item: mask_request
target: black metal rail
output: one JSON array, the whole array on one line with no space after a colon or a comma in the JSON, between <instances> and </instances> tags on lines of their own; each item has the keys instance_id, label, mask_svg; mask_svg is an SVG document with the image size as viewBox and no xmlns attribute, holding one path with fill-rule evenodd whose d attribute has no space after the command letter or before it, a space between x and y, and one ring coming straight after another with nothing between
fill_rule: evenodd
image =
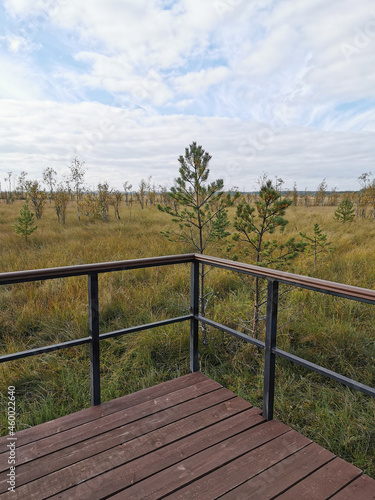
<instances>
[{"instance_id":1,"label":"black metal rail","mask_svg":"<svg viewBox=\"0 0 375 500\"><path fill-rule=\"evenodd\" d=\"M290 361L373 397L375 397L375 389L291 354L277 348L277 315L279 282L361 302L375 304L375 291L313 278L197 254L185 254L141 259L36 270L0 273L0 285L19 283L84 275L88 276L89 337L82 338L30 350L0 356L0 363L84 344L90 344L91 405L100 404L100 341L106 339L179 322L190 321L190 371L199 370L198 345L198 332L199 322L209 325L265 350L263 404L263 415L268 421L273 418L275 379L275 360L277 355ZM191 263L191 285L190 314L160 321L100 334L99 329L99 301L98 274L126 270ZM267 296L266 337L264 342L199 315L199 264L208 265L267 279L268 283Z\"/></svg>"}]
</instances>

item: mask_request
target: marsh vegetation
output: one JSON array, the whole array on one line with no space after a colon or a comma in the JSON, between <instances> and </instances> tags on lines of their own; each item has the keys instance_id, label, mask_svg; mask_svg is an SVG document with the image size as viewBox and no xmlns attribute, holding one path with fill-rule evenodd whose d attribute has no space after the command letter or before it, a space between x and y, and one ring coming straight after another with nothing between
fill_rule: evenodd
<instances>
[{"instance_id":1,"label":"marsh vegetation","mask_svg":"<svg viewBox=\"0 0 375 500\"><path fill-rule=\"evenodd\" d=\"M189 252L193 250L186 241L168 241L161 233L171 230L172 225L169 215L157 210L155 204L142 208L139 203L118 205L119 218L111 211L106 220L82 216L78 221L75 199L67 203L66 225L57 223L55 207L47 202L36 231L27 238L21 238L11 229L25 201L18 200L8 204L3 199L0 203L1 272L128 259ZM283 297L279 316L278 347L374 387L375 383L375 310L373 306L298 289L282 287ZM375 403L373 399L282 360L277 359L275 416L353 464L375 477ZM88 336L87 279L78 277L0 287L0 341L3 354ZM18 430L82 409L90 404L88 346L74 348L1 364L1 394L5 396L8 385L16 386ZM322 252L317 257L312 251L300 252L288 265L288 271L374 289L375 225L373 218L358 218L353 222L343 224L334 220L335 206L305 206L301 198L297 205L288 207L286 229L271 236L280 244L301 233L314 236L314 223L318 225L334 248L334 252ZM178 324L101 342L102 401L106 401L180 375L189 372L189 324ZM188 313L189 304L190 268L181 265L99 275L100 333ZM263 353L211 328L207 332L207 345L200 345L200 370L256 405L262 405ZM248 333L253 321L254 286L236 274L215 268L206 275L205 288L210 295L205 314L213 320ZM229 258L228 251L239 253L240 244L229 237L206 250L208 254ZM228 220L234 220L240 198L233 207L229 207ZM5 403L2 399L2 433L6 435ZM246 255L242 254L239 259L246 261ZM262 309L258 320L262 324ZM264 334L260 325L259 336Z\"/></svg>"}]
</instances>

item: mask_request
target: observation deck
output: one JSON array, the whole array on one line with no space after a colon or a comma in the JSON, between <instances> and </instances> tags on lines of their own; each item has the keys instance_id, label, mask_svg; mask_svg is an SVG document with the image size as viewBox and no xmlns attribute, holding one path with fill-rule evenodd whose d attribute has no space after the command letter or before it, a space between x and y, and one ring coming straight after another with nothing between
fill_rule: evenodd
<instances>
[{"instance_id":1,"label":"observation deck","mask_svg":"<svg viewBox=\"0 0 375 500\"><path fill-rule=\"evenodd\" d=\"M106 498L131 499L250 499L280 498L285 499L375 499L375 481L353 466L273 417L276 355L374 397L375 389L279 349L276 344L278 288L280 282L350 299L375 304L374 291L195 254L184 255L0 274L0 285L82 275L87 275L89 280L89 337L1 356L0 363L83 344L90 344L91 407L16 433L0 438L0 497L6 499L102 499ZM100 394L100 340L183 321L190 321L190 373L158 385L103 403ZM107 333L99 334L98 273L182 263L191 263L191 306L189 315ZM199 267L202 263L268 279L267 314L265 343L199 315L198 306ZM198 322L210 325L264 350L264 384L262 409L256 408L198 370ZM12 441L16 445L16 483L14 491L8 491L8 447Z\"/></svg>"}]
</instances>

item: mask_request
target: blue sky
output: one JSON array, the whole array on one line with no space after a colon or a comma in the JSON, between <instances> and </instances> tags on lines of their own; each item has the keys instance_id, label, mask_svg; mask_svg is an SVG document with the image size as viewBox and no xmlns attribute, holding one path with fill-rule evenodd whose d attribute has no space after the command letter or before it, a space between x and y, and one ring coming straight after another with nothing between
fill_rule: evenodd
<instances>
[{"instance_id":1,"label":"blue sky","mask_svg":"<svg viewBox=\"0 0 375 500\"><path fill-rule=\"evenodd\" d=\"M307 0L303 2L292 0L152 0L3 0L0 5L0 61L2 72L0 83L0 182L5 186L4 177L12 170L15 180L22 170L28 172L28 179L41 179L45 167L54 167L61 179L67 175L71 158L77 152L87 165L86 182L90 188L103 181L119 189L126 180L136 187L141 179L151 176L156 185L171 185L178 174L178 157L193 140L211 154L211 178L223 178L227 188L255 189L262 172L283 178L285 187L314 190L325 177L329 188L358 189L357 177L364 172L375 171L375 7L372 0Z\"/></svg>"}]
</instances>

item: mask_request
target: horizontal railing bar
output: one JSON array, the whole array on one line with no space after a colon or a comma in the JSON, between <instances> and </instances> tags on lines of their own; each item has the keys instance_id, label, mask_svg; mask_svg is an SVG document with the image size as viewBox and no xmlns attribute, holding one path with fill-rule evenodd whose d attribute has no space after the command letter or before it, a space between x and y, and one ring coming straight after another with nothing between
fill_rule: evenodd
<instances>
[{"instance_id":1,"label":"horizontal railing bar","mask_svg":"<svg viewBox=\"0 0 375 500\"><path fill-rule=\"evenodd\" d=\"M249 336L236 330L230 328L211 320L197 314L196 319L202 322L213 327L223 331L229 334L263 349L265 348L265 343L259 340Z\"/></svg>"},{"instance_id":2,"label":"horizontal railing bar","mask_svg":"<svg viewBox=\"0 0 375 500\"><path fill-rule=\"evenodd\" d=\"M350 299L368 303L375 304L375 290L368 289L319 279L266 268L259 267L254 265L247 264L199 254L195 254L195 259L201 262L212 266L243 273L263 278L275 280L287 284L319 292Z\"/></svg>"},{"instance_id":3,"label":"horizontal railing bar","mask_svg":"<svg viewBox=\"0 0 375 500\"><path fill-rule=\"evenodd\" d=\"M252 265L199 254L182 254L175 255L101 263L33 270L0 273L0 285L41 280L61 278L83 275L93 272L101 273L177 264L192 262L196 260L210 265L263 278L276 280L283 283L332 295L368 303L375 304L375 290L358 287L285 272Z\"/></svg>"},{"instance_id":4,"label":"horizontal railing bar","mask_svg":"<svg viewBox=\"0 0 375 500\"><path fill-rule=\"evenodd\" d=\"M294 355L277 348L273 348L272 352L277 355L306 368L328 377L345 385L358 390L368 395L375 397L375 389L361 383L320 366ZM241 339L256 346L265 349L265 343L259 340L242 333L199 315L195 317L200 321L211 326Z\"/></svg>"},{"instance_id":5,"label":"horizontal railing bar","mask_svg":"<svg viewBox=\"0 0 375 500\"><path fill-rule=\"evenodd\" d=\"M277 355L292 362L330 378L342 384L362 392L375 398L375 389L371 387L344 376L301 358L292 354L286 352L278 348L273 348L272 352Z\"/></svg>"},{"instance_id":6,"label":"horizontal railing bar","mask_svg":"<svg viewBox=\"0 0 375 500\"><path fill-rule=\"evenodd\" d=\"M106 333L100 334L98 339L102 340L132 333L153 328L167 325L187 321L193 317L191 315L183 316L160 321L136 326L123 329Z\"/></svg>"},{"instance_id":7,"label":"horizontal railing bar","mask_svg":"<svg viewBox=\"0 0 375 500\"><path fill-rule=\"evenodd\" d=\"M57 344L42 347L20 352L0 356L0 363L41 354L75 346L86 344L91 342L91 336L64 342ZM121 330L110 332L99 335L99 339L101 340L126 334L149 329L170 324L191 320L191 315L182 316L174 318L128 328Z\"/></svg>"},{"instance_id":8,"label":"horizontal railing bar","mask_svg":"<svg viewBox=\"0 0 375 500\"><path fill-rule=\"evenodd\" d=\"M199 254L183 254L139 259L43 269L0 273L0 285L87 275L91 273L103 273L193 262L198 262L228 270L247 274L331 295L368 303L375 304L375 290L366 289L348 285L256 266L252 265ZM263 349L266 343L201 316L189 314L184 316L136 326L99 335L100 340L106 339L166 325L195 319ZM373 397L375 397L375 389L289 353L274 347L272 353L306 368ZM90 343L91 337L78 339L16 353L0 356L0 363Z\"/></svg>"},{"instance_id":9,"label":"horizontal railing bar","mask_svg":"<svg viewBox=\"0 0 375 500\"><path fill-rule=\"evenodd\" d=\"M195 258L195 254L183 254L179 255L173 255L158 257L147 258L119 261L100 263L50 268L45 269L20 271L0 273L0 285L51 279L64 278L69 277L86 275L93 272L101 273L161 266L186 263L192 262Z\"/></svg>"},{"instance_id":10,"label":"horizontal railing bar","mask_svg":"<svg viewBox=\"0 0 375 500\"><path fill-rule=\"evenodd\" d=\"M78 339L64 342L57 344L47 346L38 348L36 348L25 351L0 356L0 363L1 363L27 357L41 354L53 351L85 344L90 343L91 339L90 337L85 337Z\"/></svg>"}]
</instances>

